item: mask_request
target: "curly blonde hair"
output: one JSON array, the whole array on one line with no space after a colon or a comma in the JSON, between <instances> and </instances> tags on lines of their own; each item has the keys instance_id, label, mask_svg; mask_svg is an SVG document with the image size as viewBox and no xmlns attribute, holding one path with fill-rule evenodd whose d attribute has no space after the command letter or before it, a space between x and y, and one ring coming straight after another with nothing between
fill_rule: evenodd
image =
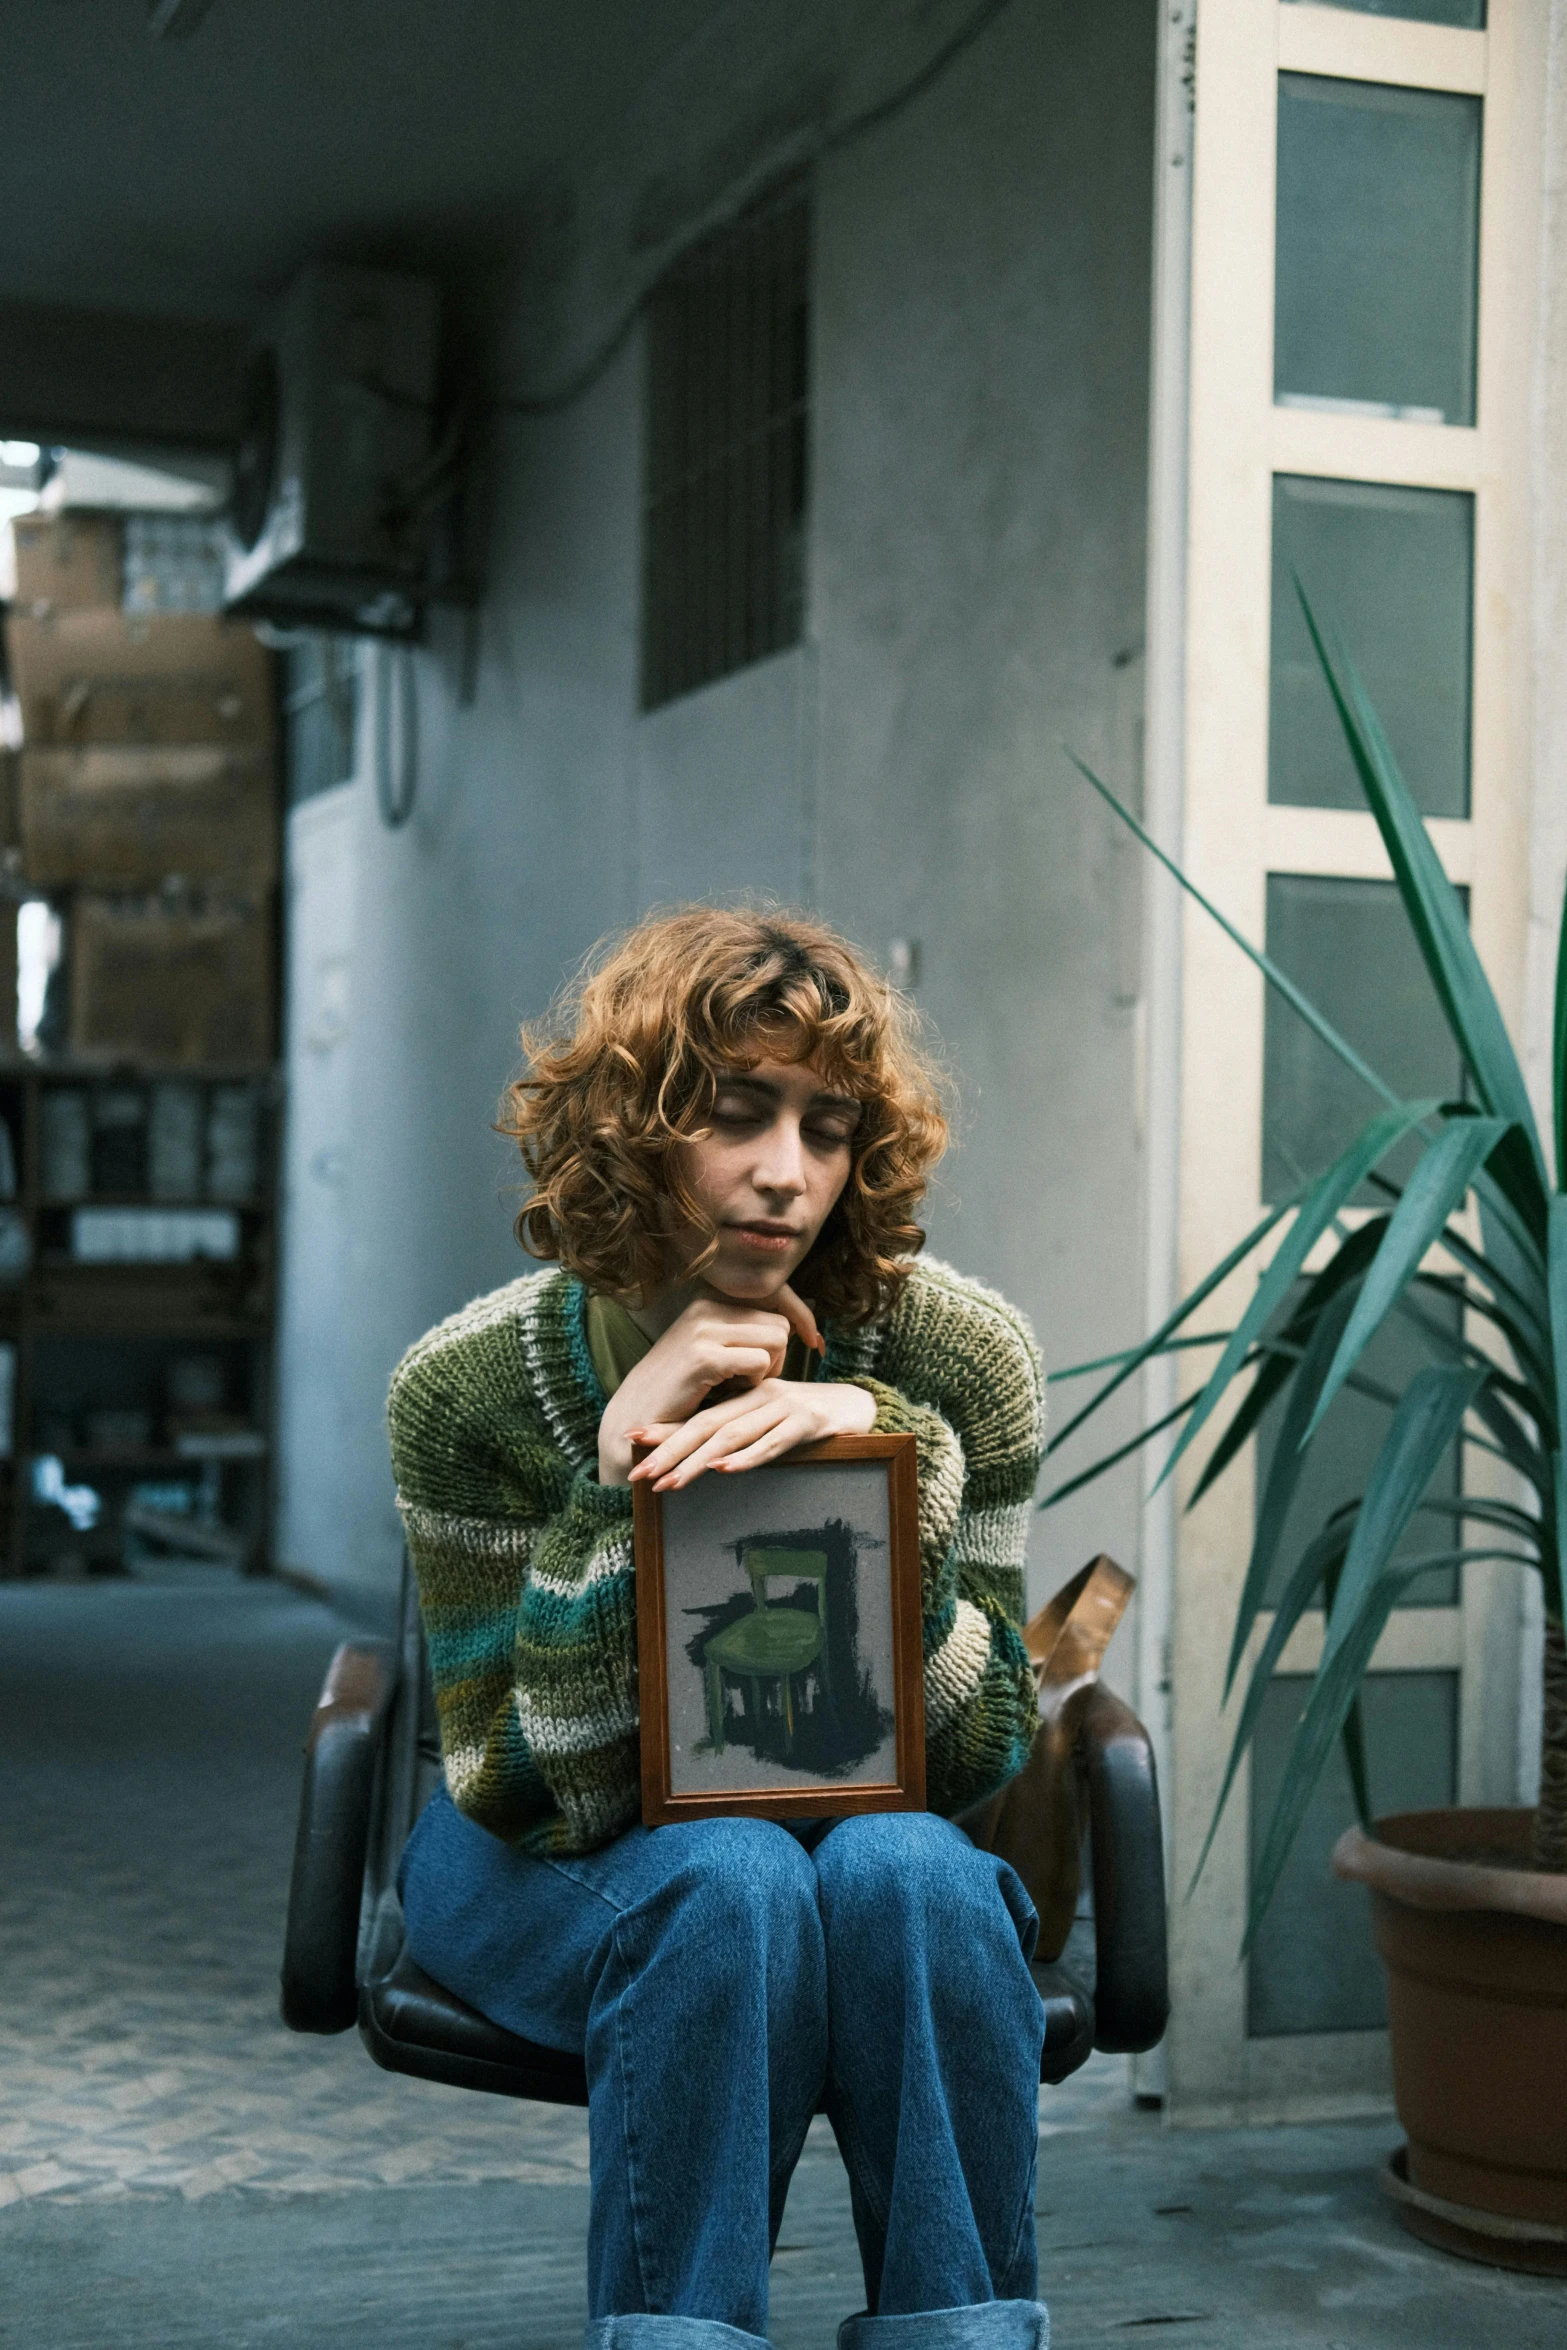
<instances>
[{"instance_id":1,"label":"curly blonde hair","mask_svg":"<svg viewBox=\"0 0 1567 2350\"><path fill-rule=\"evenodd\" d=\"M522 1031L526 1068L505 1094L498 1128L516 1140L534 1189L516 1221L517 1237L535 1257L558 1261L596 1290L633 1302L649 1298L668 1279L671 1248L700 1241L685 1270L698 1276L717 1252L716 1228L683 1179L678 1145L703 1136L721 1075L768 1058L814 1064L827 1084L862 1103L845 1187L794 1282L821 1315L849 1326L870 1321L892 1303L925 1236L914 1215L948 1135L940 1074L921 1038L914 1009L832 929L796 911L691 907L652 918L596 951L540 1029Z\"/></svg>"}]
</instances>

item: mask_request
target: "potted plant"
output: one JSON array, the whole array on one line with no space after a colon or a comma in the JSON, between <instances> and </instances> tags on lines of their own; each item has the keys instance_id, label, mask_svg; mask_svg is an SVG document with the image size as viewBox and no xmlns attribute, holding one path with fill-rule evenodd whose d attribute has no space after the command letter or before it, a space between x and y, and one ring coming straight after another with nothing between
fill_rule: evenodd
<instances>
[{"instance_id":1,"label":"potted plant","mask_svg":"<svg viewBox=\"0 0 1567 2350\"><path fill-rule=\"evenodd\" d=\"M1268 1212L1144 1344L1110 1361L1111 1375L1051 1442L1055 1451L1152 1356L1181 1347L1218 1346L1212 1373L1134 1445L1178 1425L1164 1477L1229 1404L1190 1501L1193 1507L1234 1461L1270 1407L1280 1415L1230 1646L1226 1694L1234 1687L1280 1561L1281 1536L1308 1451L1345 1386L1378 1395L1391 1419L1362 1494L1334 1511L1293 1561L1247 1684L1204 1860L1288 1636L1310 1607L1326 1611L1323 1651L1255 1867L1246 1940L1250 1944L1335 1743L1342 1742L1361 1822L1339 1842L1334 1867L1370 1885L1378 1946L1387 1969L1395 2092L1409 2147L1394 2158L1389 2183L1415 2232L1500 2264L1567 2270L1567 1653L1563 1630L1567 1508L1567 922L1557 966L1549 1159L1502 1016L1449 883L1372 707L1347 660L1328 648L1308 604L1306 620L1407 915L1467 1074L1468 1099L1403 1101L1278 968L1221 915L1086 766L1084 776L1366 1087L1375 1107L1334 1163ZM1541 1578L1545 1623L1541 1783L1535 1811L1431 1811L1371 1821L1359 1711L1359 1687L1392 1609L1409 1583L1434 1568L1500 1557ZM1363 1350L1392 1314L1419 1333L1427 1358L1395 1394L1366 1381ZM1500 1494L1447 1497L1432 1490L1443 1455L1459 1439L1501 1463ZM1207 1338L1190 1327L1200 1308L1249 1259L1261 1274L1235 1329ZM1395 1184L1384 1163L1411 1136L1420 1148L1412 1174ZM1348 1224L1342 1213L1369 1183L1382 1203L1368 1219ZM1122 1447L1048 1496L1046 1507L1135 1448ZM1332 1253L1312 1272L1307 1258L1324 1241ZM1479 1226L1457 1220L1472 1192ZM1458 1298L1460 1317L1430 1310Z\"/></svg>"}]
</instances>

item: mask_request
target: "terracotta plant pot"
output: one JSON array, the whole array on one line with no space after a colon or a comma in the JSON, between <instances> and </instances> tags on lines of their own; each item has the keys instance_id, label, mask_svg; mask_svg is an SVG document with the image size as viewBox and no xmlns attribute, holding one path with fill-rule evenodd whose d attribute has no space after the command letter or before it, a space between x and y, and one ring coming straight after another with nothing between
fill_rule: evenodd
<instances>
[{"instance_id":1,"label":"terracotta plant pot","mask_svg":"<svg viewBox=\"0 0 1567 2350\"><path fill-rule=\"evenodd\" d=\"M1567 1881L1527 1868L1532 1815L1528 1811L1471 1809L1405 1813L1377 1821L1373 1837L1351 1828L1332 1856L1335 1873L1370 1886L1377 1944L1387 1971L1395 2097L1409 2147L1391 2163L1387 2183L1408 2226L1428 2239L1498 2265L1567 2273Z\"/></svg>"}]
</instances>

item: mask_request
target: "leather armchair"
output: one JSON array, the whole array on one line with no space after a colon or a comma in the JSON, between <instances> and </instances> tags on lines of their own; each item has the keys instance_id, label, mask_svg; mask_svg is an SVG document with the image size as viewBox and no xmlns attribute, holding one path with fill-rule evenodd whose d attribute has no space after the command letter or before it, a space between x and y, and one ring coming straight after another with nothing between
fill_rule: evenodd
<instances>
[{"instance_id":1,"label":"leather armchair","mask_svg":"<svg viewBox=\"0 0 1567 2350\"><path fill-rule=\"evenodd\" d=\"M357 2023L369 2054L384 2068L463 2087L554 2103L587 2104L583 2061L510 2034L466 2006L420 1970L406 1949L394 1881L402 1843L440 1774L439 1744L416 1596L405 1565L399 1640L346 1643L332 1660L308 1736L282 1965L282 2014L290 2029L331 2035ZM1046 2020L1042 2080L1057 2083L1079 2067L1092 2050L1148 2049L1161 2037L1168 2016L1163 1849L1154 1760L1147 1734L1131 1710L1098 1684L1082 1694L1075 1747L1087 1820L1092 1905L1085 1899L1059 1958L1034 1964Z\"/></svg>"}]
</instances>

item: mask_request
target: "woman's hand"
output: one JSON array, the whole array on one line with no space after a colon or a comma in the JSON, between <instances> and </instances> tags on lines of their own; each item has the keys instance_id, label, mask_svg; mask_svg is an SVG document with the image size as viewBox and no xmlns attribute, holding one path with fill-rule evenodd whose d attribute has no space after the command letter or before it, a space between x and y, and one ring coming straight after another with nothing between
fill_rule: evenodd
<instances>
[{"instance_id":1,"label":"woman's hand","mask_svg":"<svg viewBox=\"0 0 1567 2350\"><path fill-rule=\"evenodd\" d=\"M666 1434L690 1419L713 1388L739 1379L750 1389L775 1377L782 1367L791 1332L819 1351L822 1343L810 1308L785 1285L764 1305L743 1305L700 1291L627 1376L606 1407L599 1427L599 1472L601 1484L626 1484L631 1476L632 1436L657 1426Z\"/></svg>"},{"instance_id":2,"label":"woman's hand","mask_svg":"<svg viewBox=\"0 0 1567 2350\"><path fill-rule=\"evenodd\" d=\"M777 1459L800 1445L840 1434L868 1433L874 1424L877 1403L868 1390L848 1383L805 1384L767 1375L750 1392L707 1407L678 1425L654 1423L634 1431L638 1439L656 1448L630 1472L630 1483L650 1482L657 1493L679 1490L710 1469L725 1473L745 1471Z\"/></svg>"}]
</instances>

